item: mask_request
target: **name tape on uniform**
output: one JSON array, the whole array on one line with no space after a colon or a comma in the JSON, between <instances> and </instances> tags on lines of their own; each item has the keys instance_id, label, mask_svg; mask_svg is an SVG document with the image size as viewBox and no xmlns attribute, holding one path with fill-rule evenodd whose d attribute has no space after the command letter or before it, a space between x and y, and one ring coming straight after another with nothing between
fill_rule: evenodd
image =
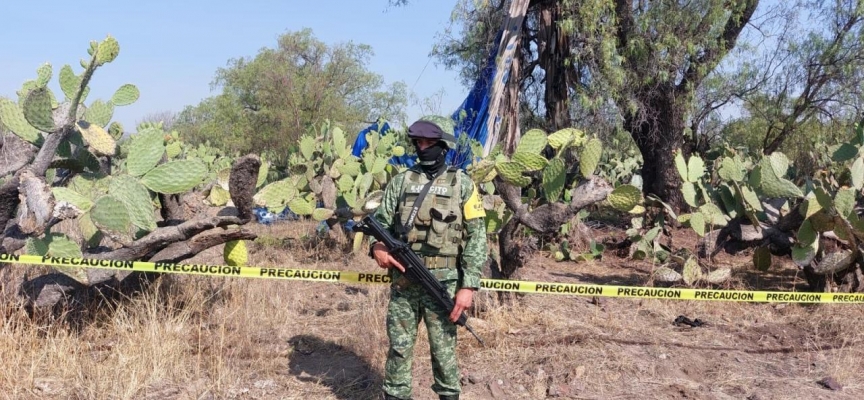
<instances>
[{"instance_id":1,"label":"name tape on uniform","mask_svg":"<svg viewBox=\"0 0 864 400\"><path fill-rule=\"evenodd\" d=\"M483 290L529 293L608 297L718 301L747 302L824 303L864 304L864 294L820 293L721 290L686 288L631 287L621 286L481 279L481 286ZM353 271L277 268L265 267L167 263L159 262L125 261L79 258L52 257L31 255L13 255L0 253L0 262L69 267L101 268L131 271L216 276L332 282L375 284L388 284L392 281L388 275Z\"/></svg>"}]
</instances>

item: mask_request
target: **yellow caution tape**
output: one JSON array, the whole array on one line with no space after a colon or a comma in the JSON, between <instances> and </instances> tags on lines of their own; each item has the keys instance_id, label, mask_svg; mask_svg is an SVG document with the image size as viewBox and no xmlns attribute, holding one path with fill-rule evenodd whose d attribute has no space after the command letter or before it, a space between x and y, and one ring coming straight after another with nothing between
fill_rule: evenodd
<instances>
[{"instance_id":1,"label":"yellow caution tape","mask_svg":"<svg viewBox=\"0 0 864 400\"><path fill-rule=\"evenodd\" d=\"M842 303L857 304L864 303L864 294L751 291L717 290L686 288L631 287L623 286L579 284L481 279L482 290L566 295L635 298L690 300L746 302L821 303ZM171 273L198 275L291 280L377 284L387 284L392 281L388 275L350 271L256 267L252 266L239 266L107 260L80 258L46 257L33 255L20 255L0 254L0 262L56 266L97 268L144 272Z\"/></svg>"}]
</instances>

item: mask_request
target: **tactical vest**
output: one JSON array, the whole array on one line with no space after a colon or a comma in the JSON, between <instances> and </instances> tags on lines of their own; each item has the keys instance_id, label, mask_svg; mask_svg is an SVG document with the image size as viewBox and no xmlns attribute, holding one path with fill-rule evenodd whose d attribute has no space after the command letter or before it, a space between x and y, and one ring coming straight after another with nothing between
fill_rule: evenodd
<instances>
[{"instance_id":1,"label":"tactical vest","mask_svg":"<svg viewBox=\"0 0 864 400\"><path fill-rule=\"evenodd\" d=\"M405 238L414 252L423 256L456 257L464 245L463 216L461 206L461 178L458 170L450 169L436 179L430 188L418 211L413 227L406 233ZM397 213L397 220L404 226L406 225L415 201L423 187L429 180L424 173L408 170L404 177Z\"/></svg>"}]
</instances>

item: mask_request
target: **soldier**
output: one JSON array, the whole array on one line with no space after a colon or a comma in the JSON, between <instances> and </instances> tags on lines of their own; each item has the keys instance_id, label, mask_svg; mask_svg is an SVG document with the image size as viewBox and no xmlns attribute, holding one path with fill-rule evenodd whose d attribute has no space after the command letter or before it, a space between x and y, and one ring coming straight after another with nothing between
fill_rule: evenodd
<instances>
[{"instance_id":1,"label":"soldier","mask_svg":"<svg viewBox=\"0 0 864 400\"><path fill-rule=\"evenodd\" d=\"M386 268L392 281L386 324L390 345L385 366L384 389L385 399L410 399L412 388L412 365L414 345L420 320L424 320L428 335L434 379L432 389L441 399L458 400L461 391L459 369L455 352L457 327L454 323L463 311L472 306L473 293L480 288L480 273L488 252L484 221L485 214L476 186L464 171L445 165L447 150L456 147L452 120L438 116L427 116L409 126L408 136L416 148L418 164L392 178L385 189L381 204L374 217L393 234L405 241L455 298L455 308L449 313L437 304L419 285L411 283L403 274L405 270L388 252L385 245L372 239L371 254L381 268Z\"/></svg>"}]
</instances>

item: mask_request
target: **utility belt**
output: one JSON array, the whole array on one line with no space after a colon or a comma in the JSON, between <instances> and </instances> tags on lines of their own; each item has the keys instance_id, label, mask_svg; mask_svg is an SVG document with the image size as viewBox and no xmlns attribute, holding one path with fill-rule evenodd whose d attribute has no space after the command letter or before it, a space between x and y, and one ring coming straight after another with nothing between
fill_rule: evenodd
<instances>
[{"instance_id":1,"label":"utility belt","mask_svg":"<svg viewBox=\"0 0 864 400\"><path fill-rule=\"evenodd\" d=\"M453 269L457 268L458 264L458 258L451 256L420 256L426 266L428 270L439 269Z\"/></svg>"},{"instance_id":2,"label":"utility belt","mask_svg":"<svg viewBox=\"0 0 864 400\"><path fill-rule=\"evenodd\" d=\"M427 256L419 255L420 258L436 279L441 280L447 280L456 279L459 273L456 272L459 258L454 256ZM401 275L396 279L394 279L394 284L398 289L403 290L416 284L409 281L407 277L401 274L395 269L391 269L389 273Z\"/></svg>"}]
</instances>

